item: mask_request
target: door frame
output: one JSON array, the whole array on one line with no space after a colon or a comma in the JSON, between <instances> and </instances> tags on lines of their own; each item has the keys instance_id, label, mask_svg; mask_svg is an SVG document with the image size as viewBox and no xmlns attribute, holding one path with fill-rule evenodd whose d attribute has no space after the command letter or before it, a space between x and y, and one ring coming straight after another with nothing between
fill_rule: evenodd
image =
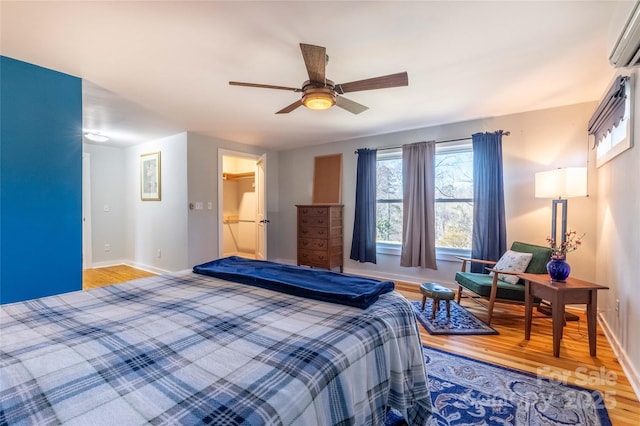
<instances>
[{"instance_id":1,"label":"door frame","mask_svg":"<svg viewBox=\"0 0 640 426\"><path fill-rule=\"evenodd\" d=\"M90 166L91 162L89 153L83 153L82 156L82 236L83 245L82 254L82 265L83 269L91 268L93 264L92 255L92 240L91 203L91 179Z\"/></svg>"},{"instance_id":2,"label":"door frame","mask_svg":"<svg viewBox=\"0 0 640 426\"><path fill-rule=\"evenodd\" d=\"M267 260L267 223L269 223L267 216L266 187L267 155L263 153L256 162L255 185L257 193L256 196L256 244L255 257L259 260Z\"/></svg>"},{"instance_id":3,"label":"door frame","mask_svg":"<svg viewBox=\"0 0 640 426\"><path fill-rule=\"evenodd\" d=\"M218 256L219 258L223 257L224 251L224 219L223 215L224 199L223 157L234 157L251 159L257 161L264 156L266 157L266 153L259 154L255 154L219 148L218 149L218 174L217 178L218 182L218 210L217 214L218 218ZM267 251L266 242L266 228L265 226L264 235L264 245L263 252L266 260ZM263 185L263 190L262 199L266 200L266 185ZM265 177L267 172L265 165L264 169Z\"/></svg>"}]
</instances>

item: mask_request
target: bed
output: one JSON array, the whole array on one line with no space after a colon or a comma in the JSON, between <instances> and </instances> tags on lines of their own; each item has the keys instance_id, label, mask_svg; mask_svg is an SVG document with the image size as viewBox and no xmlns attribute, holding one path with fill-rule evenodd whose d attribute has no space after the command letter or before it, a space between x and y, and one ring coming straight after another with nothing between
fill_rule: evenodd
<instances>
[{"instance_id":1,"label":"bed","mask_svg":"<svg viewBox=\"0 0 640 426\"><path fill-rule=\"evenodd\" d=\"M302 297L186 271L91 290L69 293L0 306L0 424L93 424L129 425L146 424L278 425L383 425L389 408L403 415L410 425L427 424L431 409L420 339L411 304L394 290L380 295L367 309Z\"/></svg>"}]
</instances>

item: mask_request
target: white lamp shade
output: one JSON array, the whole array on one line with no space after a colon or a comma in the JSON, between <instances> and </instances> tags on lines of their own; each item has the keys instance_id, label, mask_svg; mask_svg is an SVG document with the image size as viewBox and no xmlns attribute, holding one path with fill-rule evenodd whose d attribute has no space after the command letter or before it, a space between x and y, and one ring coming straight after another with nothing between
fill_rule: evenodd
<instances>
[{"instance_id":1,"label":"white lamp shade","mask_svg":"<svg viewBox=\"0 0 640 426\"><path fill-rule=\"evenodd\" d=\"M572 168L562 168L544 172L535 173L535 197L540 198L565 198L587 196L587 169L583 167L576 167Z\"/></svg>"}]
</instances>

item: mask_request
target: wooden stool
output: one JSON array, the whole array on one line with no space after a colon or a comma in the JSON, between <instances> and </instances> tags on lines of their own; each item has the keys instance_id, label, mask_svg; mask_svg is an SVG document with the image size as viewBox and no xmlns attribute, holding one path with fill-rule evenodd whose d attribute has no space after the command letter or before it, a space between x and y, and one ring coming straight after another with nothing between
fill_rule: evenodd
<instances>
[{"instance_id":1,"label":"wooden stool","mask_svg":"<svg viewBox=\"0 0 640 426\"><path fill-rule=\"evenodd\" d=\"M426 299L428 297L433 299L431 319L434 319L437 311L439 310L440 300L446 300L446 306L447 318L450 318L450 301L454 299L454 291L436 283L424 283L420 285L420 290L423 296L421 310L423 311L425 307Z\"/></svg>"}]
</instances>

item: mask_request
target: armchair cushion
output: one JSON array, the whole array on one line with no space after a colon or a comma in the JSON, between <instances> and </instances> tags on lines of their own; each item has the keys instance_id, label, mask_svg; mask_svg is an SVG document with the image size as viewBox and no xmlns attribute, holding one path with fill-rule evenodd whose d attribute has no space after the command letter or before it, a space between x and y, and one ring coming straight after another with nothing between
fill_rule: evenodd
<instances>
[{"instance_id":1,"label":"armchair cushion","mask_svg":"<svg viewBox=\"0 0 640 426\"><path fill-rule=\"evenodd\" d=\"M457 272L455 276L455 281L459 284L482 297L490 298L490 296L493 278L486 274L482 274L467 272ZM497 282L497 298L518 301L524 301L524 295L523 286L519 284L514 284L498 279Z\"/></svg>"},{"instance_id":2,"label":"armchair cushion","mask_svg":"<svg viewBox=\"0 0 640 426\"><path fill-rule=\"evenodd\" d=\"M511 250L507 250L499 260L494 267L495 270L520 273L525 271L534 255L531 253L525 253ZM512 284L516 284L519 278L515 275L500 274L499 272L498 278L502 281ZM495 273L492 271L489 275L492 277Z\"/></svg>"}]
</instances>

